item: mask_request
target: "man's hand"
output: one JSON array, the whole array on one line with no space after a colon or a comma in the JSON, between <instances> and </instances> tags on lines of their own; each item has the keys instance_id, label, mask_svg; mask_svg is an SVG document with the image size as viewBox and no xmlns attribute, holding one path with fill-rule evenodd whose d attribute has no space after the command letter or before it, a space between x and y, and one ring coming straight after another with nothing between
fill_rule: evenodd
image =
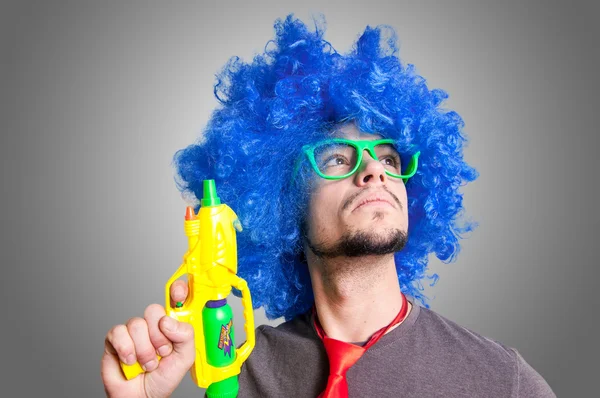
<instances>
[{"instance_id":1,"label":"man's hand","mask_svg":"<svg viewBox=\"0 0 600 398\"><path fill-rule=\"evenodd\" d=\"M113 398L123 397L144 398L158 398L167 397L171 395L195 361L194 330L190 324L177 321L167 316L164 308L156 303L146 307L143 318L132 318L124 325L117 325L110 329L106 335L104 352L101 363L101 374L107 396ZM177 302L184 302L188 293L188 287L186 282L179 280L171 285L170 291L172 307ZM146 372L130 380L125 379L120 366L120 361L129 365L139 362ZM157 354L161 356L161 360L157 361Z\"/></svg>"}]
</instances>

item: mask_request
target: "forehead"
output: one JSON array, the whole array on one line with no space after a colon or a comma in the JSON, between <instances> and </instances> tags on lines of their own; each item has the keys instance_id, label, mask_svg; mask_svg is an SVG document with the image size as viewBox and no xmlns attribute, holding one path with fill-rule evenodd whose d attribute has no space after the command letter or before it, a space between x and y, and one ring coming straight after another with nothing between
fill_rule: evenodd
<instances>
[{"instance_id":1,"label":"forehead","mask_svg":"<svg viewBox=\"0 0 600 398\"><path fill-rule=\"evenodd\" d=\"M332 131L334 138L342 138L356 140L374 140L384 138L378 134L368 133L361 131L354 123L350 122L339 126Z\"/></svg>"}]
</instances>

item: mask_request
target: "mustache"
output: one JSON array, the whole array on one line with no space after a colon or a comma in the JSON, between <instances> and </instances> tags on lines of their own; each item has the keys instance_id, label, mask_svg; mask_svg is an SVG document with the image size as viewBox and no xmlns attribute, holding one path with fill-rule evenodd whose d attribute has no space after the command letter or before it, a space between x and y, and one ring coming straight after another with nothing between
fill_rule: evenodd
<instances>
[{"instance_id":1,"label":"mustache","mask_svg":"<svg viewBox=\"0 0 600 398\"><path fill-rule=\"evenodd\" d=\"M354 201L366 191L373 189L371 188L365 188L351 195L344 203L341 210L345 210L352 205ZM391 192L387 186L383 185L382 184L382 189L390 195L398 205L402 211L403 207L400 201L396 195Z\"/></svg>"}]
</instances>

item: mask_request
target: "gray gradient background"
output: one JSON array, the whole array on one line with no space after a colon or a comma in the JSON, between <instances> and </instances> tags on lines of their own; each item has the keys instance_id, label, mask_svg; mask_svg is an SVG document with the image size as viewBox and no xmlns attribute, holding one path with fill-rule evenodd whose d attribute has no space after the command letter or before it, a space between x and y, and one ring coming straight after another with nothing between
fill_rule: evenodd
<instances>
[{"instance_id":1,"label":"gray gradient background","mask_svg":"<svg viewBox=\"0 0 600 398\"><path fill-rule=\"evenodd\" d=\"M179 264L186 246L181 224L186 204L173 183L172 154L195 140L217 103L212 94L214 75L232 54L248 60L273 37L273 21L292 12L307 22L312 12L324 12L328 22L327 40L344 53L367 24L391 24L399 33L402 60L415 64L432 88L443 88L452 95L445 105L463 116L470 141L465 157L482 175L464 189L466 210L481 226L465 241L457 263L443 264L433 257L430 268L442 277L428 292L434 310L468 328L517 348L531 365L540 372L560 397L588 397L596 394L599 373L598 312L596 247L599 229L597 152L599 143L597 122L599 81L598 24L599 7L590 4L497 2L485 5L474 2L399 2L370 0L350 7L344 2L311 1L213 4L160 2L148 3L13 2L0 8L2 118L1 151L2 192L1 223L2 300L8 312L2 318L1 396L103 397L99 372L104 336L111 326L141 314L148 303L162 302L163 285ZM201 396L188 376L173 396ZM266 322L262 310L257 310L257 324ZM241 319L238 302L235 315Z\"/></svg>"}]
</instances>

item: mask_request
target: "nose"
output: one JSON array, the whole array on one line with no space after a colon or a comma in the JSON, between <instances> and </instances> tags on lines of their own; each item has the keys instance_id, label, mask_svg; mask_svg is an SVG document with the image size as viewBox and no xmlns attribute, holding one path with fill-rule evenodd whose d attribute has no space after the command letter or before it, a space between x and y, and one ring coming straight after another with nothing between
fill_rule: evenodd
<instances>
[{"instance_id":1,"label":"nose","mask_svg":"<svg viewBox=\"0 0 600 398\"><path fill-rule=\"evenodd\" d=\"M385 172L385 169L382 163L372 157L371 156L368 151L365 150L361 164L355 176L355 183L359 186L364 186L368 184L382 184L386 182L388 177Z\"/></svg>"}]
</instances>

